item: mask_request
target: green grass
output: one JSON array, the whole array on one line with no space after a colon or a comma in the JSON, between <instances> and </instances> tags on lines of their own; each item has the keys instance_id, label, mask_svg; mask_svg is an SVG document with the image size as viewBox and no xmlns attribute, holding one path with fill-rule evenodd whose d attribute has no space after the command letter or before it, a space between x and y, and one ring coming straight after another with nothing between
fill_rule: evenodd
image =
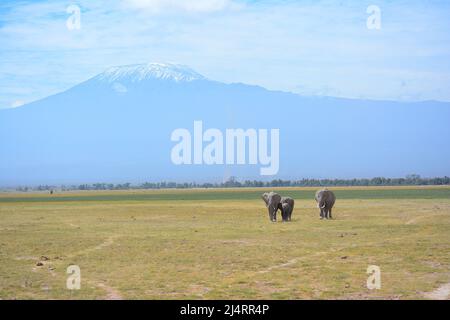
<instances>
[{"instance_id":1,"label":"green grass","mask_svg":"<svg viewBox=\"0 0 450 320\"><path fill-rule=\"evenodd\" d=\"M320 221L313 197L315 188L278 189L281 194L295 197L296 205L291 223L270 223L263 202L259 199L262 189L187 190L130 191L126 192L88 192L57 194L0 194L0 299L98 299L119 298L130 299L286 299L398 299L424 298L424 294L450 282L450 187L409 188L333 188L338 198L334 212L336 220ZM81 291L66 290L66 267L72 264L81 266ZM381 266L382 290L369 290L365 287L367 265ZM42 256L48 257L43 266L35 266Z\"/></svg>"},{"instance_id":2,"label":"green grass","mask_svg":"<svg viewBox=\"0 0 450 320\"><path fill-rule=\"evenodd\" d=\"M263 191L243 188L230 190L224 189L220 191L203 189L194 191L190 190L166 190L166 192L150 191L147 193L128 191L104 194L96 194L96 192L72 195L55 196L49 195L46 197L26 196L28 195L10 197L6 196L0 197L0 203L5 202L54 202L87 201L99 202L100 201L147 201L198 201L215 200L219 201L228 200L249 200L258 199ZM381 188L359 189L339 189L335 191L336 196L341 199L450 199L450 188L437 187L433 188L388 188L385 189ZM286 190L284 194L295 199L309 199L314 198L315 190L297 189Z\"/></svg>"}]
</instances>

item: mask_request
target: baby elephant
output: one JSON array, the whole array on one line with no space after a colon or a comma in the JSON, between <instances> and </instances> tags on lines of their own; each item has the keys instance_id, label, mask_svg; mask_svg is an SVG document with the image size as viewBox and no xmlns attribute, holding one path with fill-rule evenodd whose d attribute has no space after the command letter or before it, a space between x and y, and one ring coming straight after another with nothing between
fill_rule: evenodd
<instances>
[{"instance_id":1,"label":"baby elephant","mask_svg":"<svg viewBox=\"0 0 450 320\"><path fill-rule=\"evenodd\" d=\"M288 197L282 197L280 202L278 205L278 209L280 209L281 210L282 218L283 221L291 221L291 218L294 206L294 201L292 198Z\"/></svg>"},{"instance_id":2,"label":"baby elephant","mask_svg":"<svg viewBox=\"0 0 450 320\"><path fill-rule=\"evenodd\" d=\"M323 219L332 219L332 209L334 205L336 198L333 192L325 188L316 192L315 197L318 207L320 210L320 218Z\"/></svg>"}]
</instances>

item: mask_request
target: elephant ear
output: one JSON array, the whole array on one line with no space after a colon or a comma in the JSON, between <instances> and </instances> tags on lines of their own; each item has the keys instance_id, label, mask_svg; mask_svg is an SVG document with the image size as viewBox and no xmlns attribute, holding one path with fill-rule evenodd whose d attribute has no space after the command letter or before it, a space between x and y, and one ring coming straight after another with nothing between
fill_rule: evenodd
<instances>
[{"instance_id":1,"label":"elephant ear","mask_svg":"<svg viewBox=\"0 0 450 320\"><path fill-rule=\"evenodd\" d=\"M315 199L317 203L319 200L319 196L321 192L321 190L318 190L315 195Z\"/></svg>"},{"instance_id":2,"label":"elephant ear","mask_svg":"<svg viewBox=\"0 0 450 320\"><path fill-rule=\"evenodd\" d=\"M261 197L265 203L266 205L267 208L269 204L268 194L266 193L264 193Z\"/></svg>"}]
</instances>

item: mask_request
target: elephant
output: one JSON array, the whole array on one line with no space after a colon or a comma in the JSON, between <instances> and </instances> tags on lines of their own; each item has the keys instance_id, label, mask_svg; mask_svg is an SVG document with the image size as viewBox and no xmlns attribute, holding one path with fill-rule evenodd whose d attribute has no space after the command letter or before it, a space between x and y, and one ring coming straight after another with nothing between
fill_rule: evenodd
<instances>
[{"instance_id":1,"label":"elephant","mask_svg":"<svg viewBox=\"0 0 450 320\"><path fill-rule=\"evenodd\" d=\"M326 189L318 190L315 195L315 199L320 210L320 218L323 219L332 219L332 209L335 203L336 199L336 198L333 192L325 188Z\"/></svg>"},{"instance_id":2,"label":"elephant","mask_svg":"<svg viewBox=\"0 0 450 320\"><path fill-rule=\"evenodd\" d=\"M269 216L270 221L275 222L276 222L276 214L278 210L279 205L281 201L281 197L279 194L272 192L268 193L265 193L261 196L265 203L267 208L268 208Z\"/></svg>"},{"instance_id":3,"label":"elephant","mask_svg":"<svg viewBox=\"0 0 450 320\"><path fill-rule=\"evenodd\" d=\"M280 209L282 213L282 217L283 221L291 221L291 218L294 207L294 201L292 198L288 197L282 197L280 202L278 206L278 209Z\"/></svg>"}]
</instances>

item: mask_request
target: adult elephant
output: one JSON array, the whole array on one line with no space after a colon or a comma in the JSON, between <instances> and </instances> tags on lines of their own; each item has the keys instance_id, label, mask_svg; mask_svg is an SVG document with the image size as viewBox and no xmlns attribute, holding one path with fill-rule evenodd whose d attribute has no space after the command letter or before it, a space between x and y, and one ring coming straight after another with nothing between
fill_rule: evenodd
<instances>
[{"instance_id":1,"label":"adult elephant","mask_svg":"<svg viewBox=\"0 0 450 320\"><path fill-rule=\"evenodd\" d=\"M283 221L291 221L291 218L294 207L294 199L293 199L289 197L282 197L280 202L278 206L278 209L280 209L282 213L282 217Z\"/></svg>"},{"instance_id":2,"label":"adult elephant","mask_svg":"<svg viewBox=\"0 0 450 320\"><path fill-rule=\"evenodd\" d=\"M326 189L318 190L315 195L315 199L320 210L320 218L323 219L332 219L332 209L335 203L336 199L336 198L333 192L325 188Z\"/></svg>"},{"instance_id":3,"label":"adult elephant","mask_svg":"<svg viewBox=\"0 0 450 320\"><path fill-rule=\"evenodd\" d=\"M262 198L265 203L267 208L268 208L269 216L270 221L275 222L276 222L276 214L278 210L280 202L281 202L281 197L279 194L272 192L268 192L270 193L263 193Z\"/></svg>"}]
</instances>

